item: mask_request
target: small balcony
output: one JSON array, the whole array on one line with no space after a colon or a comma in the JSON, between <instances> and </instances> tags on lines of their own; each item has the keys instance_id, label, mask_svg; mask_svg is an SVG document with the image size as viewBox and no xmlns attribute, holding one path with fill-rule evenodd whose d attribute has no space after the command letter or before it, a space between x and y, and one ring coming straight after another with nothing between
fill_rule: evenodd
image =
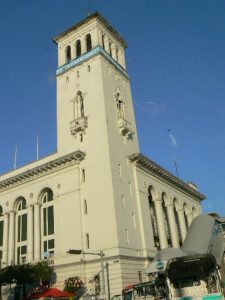
<instances>
[{"instance_id":1,"label":"small balcony","mask_svg":"<svg viewBox=\"0 0 225 300\"><path fill-rule=\"evenodd\" d=\"M131 125L127 120L122 117L120 117L117 122L117 125L121 135L126 136L128 138L130 137L132 133L131 129Z\"/></svg>"},{"instance_id":2,"label":"small balcony","mask_svg":"<svg viewBox=\"0 0 225 300\"><path fill-rule=\"evenodd\" d=\"M83 116L70 122L70 126L71 134L74 136L76 136L77 133L81 133L85 132L85 130L88 126L87 117L85 116Z\"/></svg>"}]
</instances>

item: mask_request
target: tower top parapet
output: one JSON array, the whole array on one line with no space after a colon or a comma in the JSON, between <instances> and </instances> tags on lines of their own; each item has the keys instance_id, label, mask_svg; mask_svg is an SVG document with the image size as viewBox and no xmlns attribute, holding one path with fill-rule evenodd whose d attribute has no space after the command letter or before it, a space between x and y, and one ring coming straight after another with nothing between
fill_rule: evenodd
<instances>
[{"instance_id":1,"label":"tower top parapet","mask_svg":"<svg viewBox=\"0 0 225 300\"><path fill-rule=\"evenodd\" d=\"M79 22L74 25L60 34L56 36L53 38L53 42L57 44L58 44L59 40L68 34L76 30L82 26L82 25L86 24L90 21L94 19L95 19L99 20L102 24L102 25L106 27L113 36L118 40L119 40L123 47L125 48L127 47L127 43L126 42L122 37L108 22L98 11L95 12L87 16L86 18Z\"/></svg>"}]
</instances>

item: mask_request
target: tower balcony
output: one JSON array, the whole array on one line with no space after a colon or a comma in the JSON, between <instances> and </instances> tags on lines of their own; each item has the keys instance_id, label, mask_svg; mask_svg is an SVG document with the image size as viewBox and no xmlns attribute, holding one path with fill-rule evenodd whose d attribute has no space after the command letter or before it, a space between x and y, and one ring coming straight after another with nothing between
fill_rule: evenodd
<instances>
[{"instance_id":1,"label":"tower balcony","mask_svg":"<svg viewBox=\"0 0 225 300\"><path fill-rule=\"evenodd\" d=\"M77 133L81 133L85 132L85 130L88 126L87 118L88 119L86 116L81 116L81 117L74 120L70 122L70 130L72 135L76 136Z\"/></svg>"},{"instance_id":2,"label":"tower balcony","mask_svg":"<svg viewBox=\"0 0 225 300\"><path fill-rule=\"evenodd\" d=\"M130 122L128 122L125 118L121 117L120 117L117 122L117 124L120 134L127 137L128 139L132 133L131 128L131 126Z\"/></svg>"}]
</instances>

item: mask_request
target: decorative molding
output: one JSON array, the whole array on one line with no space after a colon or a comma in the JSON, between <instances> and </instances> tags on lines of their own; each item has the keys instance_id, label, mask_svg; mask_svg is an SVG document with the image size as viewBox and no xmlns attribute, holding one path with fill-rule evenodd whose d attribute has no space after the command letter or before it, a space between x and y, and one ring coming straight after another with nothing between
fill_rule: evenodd
<instances>
[{"instance_id":1,"label":"decorative molding","mask_svg":"<svg viewBox=\"0 0 225 300\"><path fill-rule=\"evenodd\" d=\"M79 150L78 150L74 152L58 158L31 169L14 176L8 178L4 180L0 181L0 191L1 191L14 187L38 177L39 177L52 173L52 172L65 167L76 162L79 162L83 160L85 156L85 153Z\"/></svg>"},{"instance_id":2,"label":"decorative molding","mask_svg":"<svg viewBox=\"0 0 225 300\"><path fill-rule=\"evenodd\" d=\"M84 19L60 34L56 36L52 39L54 43L58 44L58 41L68 34L76 30L83 25L88 23L91 20L95 18L99 20L109 31L123 46L125 48L127 47L127 43L126 42L121 36L108 22L102 15L97 12L91 14Z\"/></svg>"},{"instance_id":3,"label":"decorative molding","mask_svg":"<svg viewBox=\"0 0 225 300\"><path fill-rule=\"evenodd\" d=\"M204 200L207 197L201 193L197 191L189 185L166 170L151 160L139 153L135 153L128 157L131 163L133 163L137 166L145 170L152 175L173 187L187 194L188 195L198 199L200 201Z\"/></svg>"},{"instance_id":4,"label":"decorative molding","mask_svg":"<svg viewBox=\"0 0 225 300\"><path fill-rule=\"evenodd\" d=\"M56 75L62 74L63 73L75 66L80 64L99 54L100 54L113 64L125 77L129 79L129 76L125 69L116 61L102 48L102 47L98 46L87 52L78 57L63 65L58 67L56 71Z\"/></svg>"}]
</instances>

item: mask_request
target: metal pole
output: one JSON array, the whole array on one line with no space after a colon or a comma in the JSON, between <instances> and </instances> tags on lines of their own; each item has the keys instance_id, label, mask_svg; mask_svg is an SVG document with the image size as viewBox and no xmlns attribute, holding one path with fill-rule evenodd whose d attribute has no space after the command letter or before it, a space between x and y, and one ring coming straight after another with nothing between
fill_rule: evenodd
<instances>
[{"instance_id":1,"label":"metal pole","mask_svg":"<svg viewBox=\"0 0 225 300\"><path fill-rule=\"evenodd\" d=\"M104 300L106 295L105 288L105 279L104 266L103 259L104 255L103 251L100 251L101 265L102 281L102 290L103 298Z\"/></svg>"},{"instance_id":2,"label":"metal pole","mask_svg":"<svg viewBox=\"0 0 225 300\"><path fill-rule=\"evenodd\" d=\"M110 298L110 288L109 273L109 264L107 261L106 266L106 270L107 284L107 290L108 300L110 300L111 296Z\"/></svg>"}]
</instances>

